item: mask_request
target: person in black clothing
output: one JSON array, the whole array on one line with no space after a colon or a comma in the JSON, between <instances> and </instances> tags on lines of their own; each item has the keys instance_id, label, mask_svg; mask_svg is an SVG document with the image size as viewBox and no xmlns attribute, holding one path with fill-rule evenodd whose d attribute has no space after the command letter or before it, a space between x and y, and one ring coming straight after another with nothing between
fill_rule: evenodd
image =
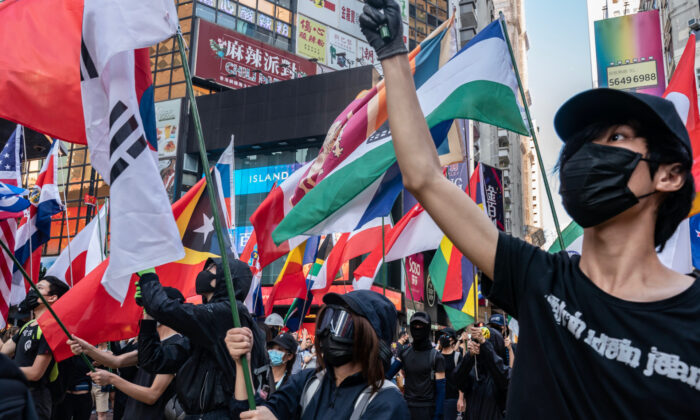
<instances>
[{"instance_id":1,"label":"person in black clothing","mask_svg":"<svg viewBox=\"0 0 700 420\"><path fill-rule=\"evenodd\" d=\"M406 348L410 345L408 341L409 341L409 336L408 332L404 329L402 329L399 334L397 341L392 344L392 352L395 357L399 354Z\"/></svg>"},{"instance_id":2,"label":"person in black clothing","mask_svg":"<svg viewBox=\"0 0 700 420\"><path fill-rule=\"evenodd\" d=\"M257 369L254 374L259 377L260 384L258 389L258 393L262 399L266 399L284 384L291 379L292 372L297 355L298 344L295 338L289 333L283 333L275 336L272 340L268 341L267 348L270 364Z\"/></svg>"},{"instance_id":3,"label":"person in black clothing","mask_svg":"<svg viewBox=\"0 0 700 420\"><path fill-rule=\"evenodd\" d=\"M24 325L20 331L9 341L3 345L2 352L7 355L14 354L14 360L28 380L30 388L39 418L47 420L51 418L52 404L53 404L51 392L48 386L52 376L56 376L58 372L53 359L51 350L36 320L40 317L47 308L40 299L37 293L31 288L21 305L33 311L33 320ZM47 276L38 282L36 286L39 291L51 305L70 289L67 285L55 277Z\"/></svg>"},{"instance_id":4,"label":"person in black clothing","mask_svg":"<svg viewBox=\"0 0 700 420\"><path fill-rule=\"evenodd\" d=\"M559 159L560 191L564 208L584 230L581 255L552 254L499 231L479 207L463 191L443 176L436 149L418 100L406 50L401 37L401 12L394 0L368 0L359 24L383 65L391 139L406 189L417 199L453 244L489 278L481 283L485 296L519 321L520 337L507 405L507 418L696 418L700 408L698 393L700 381L700 327L700 280L666 268L657 255L689 213L694 201L693 150L684 120L693 121L687 97L677 92L664 97L604 88L584 91L565 102L554 117L554 126L564 145ZM480 34L482 41L504 44L503 30L496 23ZM483 109L504 109L498 98L518 96L517 90L506 88ZM388 26L391 35L383 39L378 28Z\"/></svg>"},{"instance_id":5,"label":"person in black clothing","mask_svg":"<svg viewBox=\"0 0 700 420\"><path fill-rule=\"evenodd\" d=\"M505 315L498 313L493 313L489 319L488 326L489 327L500 332L504 340L506 351L504 360L506 365L512 368L514 363L516 343L511 343L510 336L510 331L508 325L506 325L506 319Z\"/></svg>"},{"instance_id":6,"label":"person in black clothing","mask_svg":"<svg viewBox=\"0 0 700 420\"><path fill-rule=\"evenodd\" d=\"M247 328L232 329L227 333L226 342L231 356L237 363L236 391L232 417L244 419L276 419L285 420L298 419L369 420L400 419L408 417L408 411L399 391L393 383L384 379L385 370L389 365L391 357L390 344L395 331L396 313L394 306L386 297L369 290L357 290L344 295L330 293L325 295L317 318L315 347L319 356L317 369L306 369L296 374L266 401L257 398L259 408L254 411L247 411L246 391L243 382L244 373L240 365L240 357L250 351L254 343L252 334Z\"/></svg>"},{"instance_id":7,"label":"person in black clothing","mask_svg":"<svg viewBox=\"0 0 700 420\"><path fill-rule=\"evenodd\" d=\"M148 371L140 364L133 381L128 381L116 374L100 369L87 374L97 385L104 386L111 385L125 394L127 398L124 410L124 417L129 419L134 418L164 419L164 406L174 394L174 388L171 384L174 376L172 372L155 374ZM141 322L138 343L138 349L139 361L149 356L152 361L154 353L177 354L187 354L189 347L188 340L170 328L164 325L159 325L144 311L143 318ZM164 292L169 298L184 303L184 297L177 289L170 287L163 287ZM79 345L73 345L72 350L78 354L83 348ZM156 338L152 338L155 333Z\"/></svg>"},{"instance_id":8,"label":"person in black clothing","mask_svg":"<svg viewBox=\"0 0 700 420\"><path fill-rule=\"evenodd\" d=\"M92 409L91 380L86 375L90 370L86 363L78 356L74 356L58 363L58 370L66 387L65 394L60 402L54 401L52 412L52 420L89 420Z\"/></svg>"},{"instance_id":9,"label":"person in black clothing","mask_svg":"<svg viewBox=\"0 0 700 420\"><path fill-rule=\"evenodd\" d=\"M424 312L415 312L410 320L410 329L413 340L412 345L400 353L392 366L386 378L392 378L402 367L405 374L404 394L411 416L411 420L432 419L438 420L442 419L445 393L445 360L438 350L433 348L429 338L430 328L430 316Z\"/></svg>"},{"instance_id":10,"label":"person in black clothing","mask_svg":"<svg viewBox=\"0 0 700 420\"><path fill-rule=\"evenodd\" d=\"M0 391L0 420L36 420L37 416L34 403L29 389L29 385L27 379L14 362L5 355L0 353Z\"/></svg>"},{"instance_id":11,"label":"person in black clothing","mask_svg":"<svg viewBox=\"0 0 700 420\"><path fill-rule=\"evenodd\" d=\"M439 339L440 350L445 362L445 378L446 376L443 416L445 420L452 420L456 419L457 413L463 411L464 401L463 396L457 385L457 381L453 374L454 369L462 359L461 353L456 351L457 345L457 334L453 328L444 328L441 332Z\"/></svg>"},{"instance_id":12,"label":"person in black clothing","mask_svg":"<svg viewBox=\"0 0 700 420\"><path fill-rule=\"evenodd\" d=\"M209 419L228 418L229 404L233 397L236 371L233 361L229 355L223 340L227 331L233 327L231 311L220 259L209 260L205 264L205 269L198 274L196 281L196 292L203 296L203 305L194 305L169 298L165 293L154 271L142 274L139 283L144 309L156 320L181 333L190 340L190 351L186 358L179 355L179 359L163 363L181 363L175 379L175 389L180 404L189 418L204 418ZM264 335L242 303L248 292L252 279L252 273L247 264L231 257L229 265L235 289L239 314L242 325L251 329L255 335L257 344L252 351L251 364L253 370L267 364Z\"/></svg>"},{"instance_id":13,"label":"person in black clothing","mask_svg":"<svg viewBox=\"0 0 700 420\"><path fill-rule=\"evenodd\" d=\"M476 327L470 326L468 331L471 337L466 344L467 354L462 361L458 363L452 374L458 388L464 395L466 402L466 418L472 420L496 420L503 419L506 402L510 372L510 368L504 363L505 348L501 334L496 329L489 329L489 339L484 338L483 327Z\"/></svg>"}]
</instances>

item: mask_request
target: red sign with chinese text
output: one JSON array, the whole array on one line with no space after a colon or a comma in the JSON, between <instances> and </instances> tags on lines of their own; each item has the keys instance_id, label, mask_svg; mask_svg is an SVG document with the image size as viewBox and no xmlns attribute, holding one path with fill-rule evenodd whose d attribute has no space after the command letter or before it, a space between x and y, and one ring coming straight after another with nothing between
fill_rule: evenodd
<instances>
[{"instance_id":1,"label":"red sign with chinese text","mask_svg":"<svg viewBox=\"0 0 700 420\"><path fill-rule=\"evenodd\" d=\"M197 33L197 40L194 71L194 75L200 78L212 80L219 84L233 88L241 88L296 78L316 74L316 64L286 51L281 50L233 31L198 18Z\"/></svg>"},{"instance_id":2,"label":"red sign with chinese text","mask_svg":"<svg viewBox=\"0 0 700 420\"><path fill-rule=\"evenodd\" d=\"M402 293L388 289L386 289L386 296L394 305L397 311L402 311ZM332 285L329 290L330 293L344 294L353 290L353 286ZM272 286L262 286L261 291L263 302L266 302L272 290ZM275 306L288 306L292 304L294 299L284 299L275 301ZM312 302L312 305L323 305L322 296L315 296ZM371 290L381 294L383 294L383 288L372 284Z\"/></svg>"}]
</instances>

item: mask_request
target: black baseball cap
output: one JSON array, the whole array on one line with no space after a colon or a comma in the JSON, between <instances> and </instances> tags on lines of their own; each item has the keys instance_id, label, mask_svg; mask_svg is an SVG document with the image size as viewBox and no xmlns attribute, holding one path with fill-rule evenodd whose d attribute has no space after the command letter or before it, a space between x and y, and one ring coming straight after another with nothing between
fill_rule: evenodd
<instances>
[{"instance_id":1,"label":"black baseball cap","mask_svg":"<svg viewBox=\"0 0 700 420\"><path fill-rule=\"evenodd\" d=\"M298 344L296 340L290 333L282 333L277 336L268 342L268 345L273 344L278 345L292 354L296 354Z\"/></svg>"},{"instance_id":2,"label":"black baseball cap","mask_svg":"<svg viewBox=\"0 0 700 420\"><path fill-rule=\"evenodd\" d=\"M323 302L326 304L331 304L348 307L352 311L368 320L380 339L390 344L393 339L395 333L397 316L395 307L386 297L376 292L369 290L357 290L345 294L329 293L323 296Z\"/></svg>"},{"instance_id":3,"label":"black baseball cap","mask_svg":"<svg viewBox=\"0 0 700 420\"><path fill-rule=\"evenodd\" d=\"M441 330L440 329L440 333L447 336L451 338L456 338L457 334L455 330L453 328L449 327L446 327Z\"/></svg>"},{"instance_id":4,"label":"black baseball cap","mask_svg":"<svg viewBox=\"0 0 700 420\"><path fill-rule=\"evenodd\" d=\"M488 324L489 324L501 326L505 326L505 318L503 314L497 313L495 313L490 316Z\"/></svg>"},{"instance_id":5,"label":"black baseball cap","mask_svg":"<svg viewBox=\"0 0 700 420\"><path fill-rule=\"evenodd\" d=\"M425 324L430 325L431 321L430 316L425 312L416 312L411 316L409 324L413 324L415 322L421 322Z\"/></svg>"},{"instance_id":6,"label":"black baseball cap","mask_svg":"<svg viewBox=\"0 0 700 420\"><path fill-rule=\"evenodd\" d=\"M559 108L554 118L554 126L557 133L565 143L575 134L592 123L603 121L616 121L635 120L668 133L669 137L681 143L688 152L691 160L693 155L689 135L686 128L673 103L666 99L652 95L606 88L598 88L582 92L569 99Z\"/></svg>"}]
</instances>

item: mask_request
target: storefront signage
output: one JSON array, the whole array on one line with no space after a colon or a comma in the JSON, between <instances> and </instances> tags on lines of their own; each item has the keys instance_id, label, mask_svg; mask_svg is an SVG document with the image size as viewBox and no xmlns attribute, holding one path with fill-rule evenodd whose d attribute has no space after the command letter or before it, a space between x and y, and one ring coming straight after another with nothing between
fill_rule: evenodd
<instances>
[{"instance_id":1,"label":"storefront signage","mask_svg":"<svg viewBox=\"0 0 700 420\"><path fill-rule=\"evenodd\" d=\"M327 27L324 25L298 13L297 16L297 24L296 53L313 60L317 60L317 63L326 64L326 55Z\"/></svg>"},{"instance_id":2,"label":"storefront signage","mask_svg":"<svg viewBox=\"0 0 700 420\"><path fill-rule=\"evenodd\" d=\"M303 165L295 162L294 164L287 164L245 169L235 170L235 195L242 195L269 192L274 184L280 184L295 171Z\"/></svg>"},{"instance_id":3,"label":"storefront signage","mask_svg":"<svg viewBox=\"0 0 700 420\"><path fill-rule=\"evenodd\" d=\"M177 150L179 132L181 104L181 99L175 99L161 102L155 103L156 126L157 133L158 153L159 158L175 157Z\"/></svg>"},{"instance_id":4,"label":"storefront signage","mask_svg":"<svg viewBox=\"0 0 700 420\"><path fill-rule=\"evenodd\" d=\"M347 0L298 0L297 5L297 10L298 14L302 14L311 18L322 24L332 26L336 26L338 23L338 12L341 7L341 3L345 4Z\"/></svg>"},{"instance_id":5,"label":"storefront signage","mask_svg":"<svg viewBox=\"0 0 700 420\"><path fill-rule=\"evenodd\" d=\"M327 38L328 42L327 61L328 59L327 65L337 70L345 69L356 66L355 62L356 60L357 43L356 39L341 32L334 29L329 28Z\"/></svg>"},{"instance_id":6,"label":"storefront signage","mask_svg":"<svg viewBox=\"0 0 700 420\"><path fill-rule=\"evenodd\" d=\"M197 20L197 42L195 56L194 76L213 81L219 84L233 88L240 88L254 86L316 74L316 64L285 51L273 47L267 44L201 19Z\"/></svg>"},{"instance_id":7,"label":"storefront signage","mask_svg":"<svg viewBox=\"0 0 700 420\"><path fill-rule=\"evenodd\" d=\"M423 301L424 287L424 256L421 252L420 253L410 256L405 259L406 279L406 297L416 301Z\"/></svg>"}]
</instances>

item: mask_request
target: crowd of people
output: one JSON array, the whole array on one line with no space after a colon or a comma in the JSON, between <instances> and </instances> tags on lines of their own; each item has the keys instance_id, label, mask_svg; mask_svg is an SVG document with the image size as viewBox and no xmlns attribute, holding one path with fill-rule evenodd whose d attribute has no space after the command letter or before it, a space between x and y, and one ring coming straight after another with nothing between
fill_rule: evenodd
<instances>
[{"instance_id":1,"label":"crowd of people","mask_svg":"<svg viewBox=\"0 0 700 420\"><path fill-rule=\"evenodd\" d=\"M516 343L503 313L492 313L485 325L478 321L457 331L448 327L434 334L429 314L416 311L399 333L396 307L384 295L368 290L326 294L317 316L313 335L286 332L280 316L256 321L243 304L253 278L248 264L232 258L230 265L241 326L234 326L220 259L209 260L194 281L203 304L186 303L180 291L162 286L154 270L140 271L135 300L144 308L138 336L119 343L89 343L77 336L67 342L76 356L56 363L35 319L47 309L37 293L31 290L22 305L34 317L2 344L0 359L0 419L88 419L93 403L103 419L113 390L113 418L220 419L344 419L657 418L696 418L700 412L700 362L698 358L700 302L700 281L664 267L656 255L689 212L696 191L690 171L693 156L688 133L670 100L644 95L597 88L578 95L564 104L555 117L555 128L565 143L560 158L561 193L566 210L584 229L582 255L551 254L497 230L481 209L443 175L433 141L418 100L402 34L401 12L394 0L367 0L359 25L383 66L393 144L405 185L455 245L482 273L482 291L491 301L518 320L521 338ZM57 278L46 277L38 283L38 292L52 304L69 289ZM82 361L87 357L95 367L93 371Z\"/></svg>"}]
</instances>

